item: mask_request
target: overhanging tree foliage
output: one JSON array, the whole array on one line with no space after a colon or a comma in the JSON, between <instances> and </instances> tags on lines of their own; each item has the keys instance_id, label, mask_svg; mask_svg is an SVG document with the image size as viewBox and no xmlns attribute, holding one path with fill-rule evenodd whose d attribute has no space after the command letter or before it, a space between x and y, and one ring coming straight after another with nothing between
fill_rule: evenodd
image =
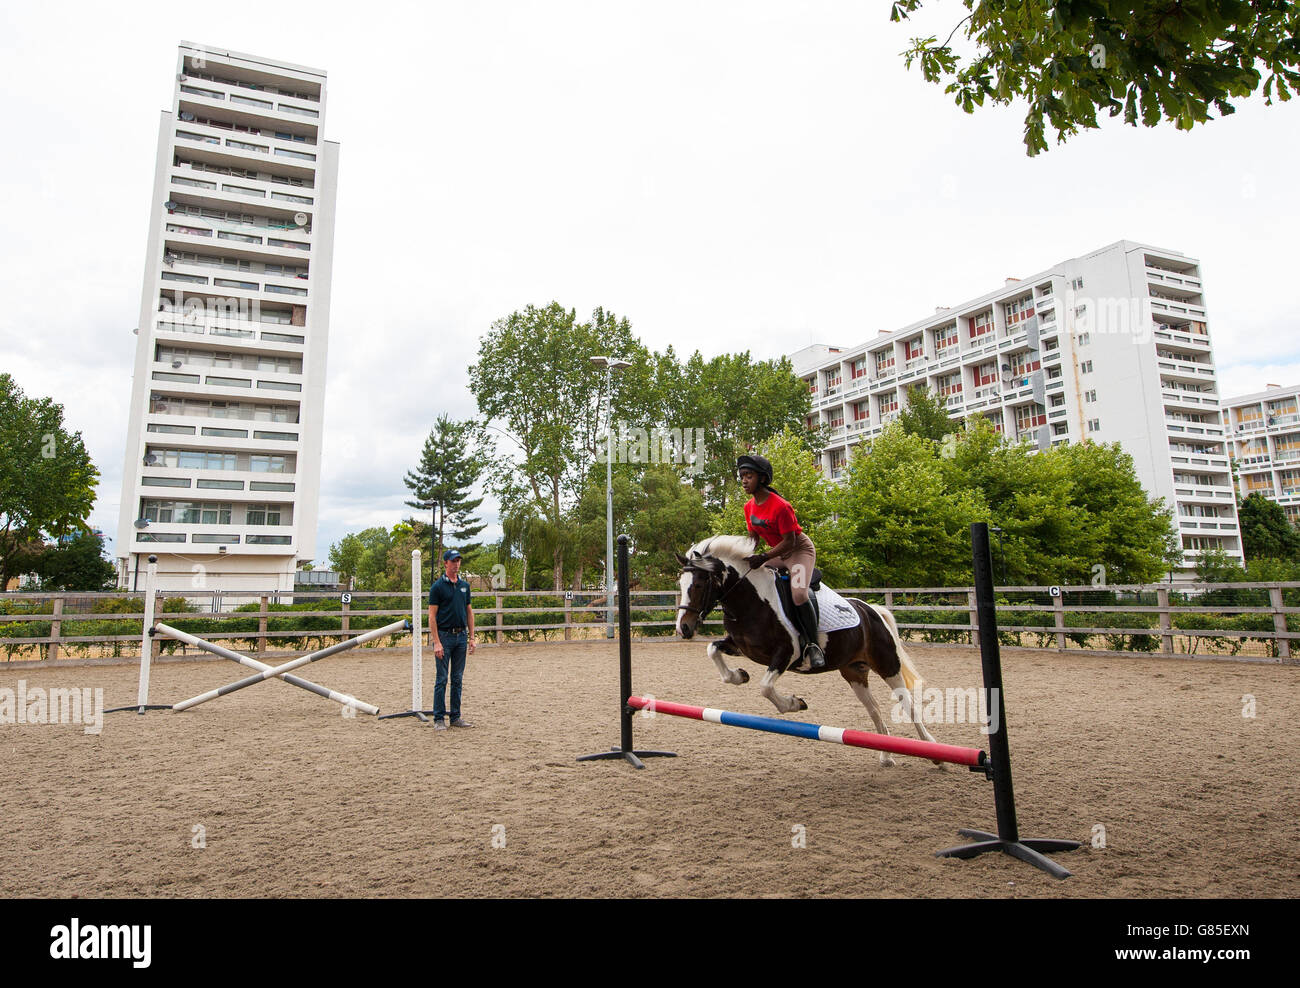
<instances>
[{"instance_id":1,"label":"overhanging tree foliage","mask_svg":"<svg viewBox=\"0 0 1300 988\"><path fill-rule=\"evenodd\" d=\"M965 113L986 102L1007 105L1022 99L1028 103L1023 141L1030 156L1047 149L1046 127L1053 127L1059 144L1083 128L1096 128L1098 113L1121 116L1126 124L1152 127L1166 120L1184 131L1211 119L1211 108L1221 117L1236 112L1232 100L1250 96L1262 87L1265 103L1290 100L1292 87L1300 86L1300 8L1283 0L1148 0L1131 4L1107 0L1030 0L1014 3L991 0L961 0L968 13L941 44L935 36L915 39L903 54L908 67L917 62L926 81L944 84ZM895 0L890 20L901 21L922 7L927 0ZM950 42L959 33L973 46L973 53L959 54Z\"/></svg>"}]
</instances>

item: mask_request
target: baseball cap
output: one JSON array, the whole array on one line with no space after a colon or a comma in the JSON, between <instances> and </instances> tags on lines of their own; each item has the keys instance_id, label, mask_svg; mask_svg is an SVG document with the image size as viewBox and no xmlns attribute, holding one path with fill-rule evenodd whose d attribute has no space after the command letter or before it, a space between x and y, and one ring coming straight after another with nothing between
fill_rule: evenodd
<instances>
[{"instance_id":1,"label":"baseball cap","mask_svg":"<svg viewBox=\"0 0 1300 988\"><path fill-rule=\"evenodd\" d=\"M444 552L442 557L444 561L449 561L461 558L461 554L456 549L449 549Z\"/></svg>"}]
</instances>

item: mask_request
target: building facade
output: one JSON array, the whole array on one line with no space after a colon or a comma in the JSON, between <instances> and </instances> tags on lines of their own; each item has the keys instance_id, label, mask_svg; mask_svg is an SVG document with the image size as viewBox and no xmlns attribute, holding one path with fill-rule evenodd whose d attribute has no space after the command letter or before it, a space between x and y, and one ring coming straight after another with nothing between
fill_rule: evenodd
<instances>
[{"instance_id":1,"label":"building facade","mask_svg":"<svg viewBox=\"0 0 1300 988\"><path fill-rule=\"evenodd\" d=\"M161 589L292 590L298 564L315 553L339 145L324 140L326 74L321 70L185 43L178 50L173 106L161 115L129 420L117 549L120 586L136 589L148 554L158 555Z\"/></svg>"},{"instance_id":2,"label":"building facade","mask_svg":"<svg viewBox=\"0 0 1300 988\"><path fill-rule=\"evenodd\" d=\"M1199 263L1177 252L1125 241L1056 265L1026 279L1008 279L1001 288L954 307L941 307L930 317L851 347L813 346L789 355L796 372L807 381L814 400L810 426L829 426L831 440L822 454L822 468L833 480L842 477L853 446L868 442L906 408L909 389L924 385L941 398L954 419L983 414L1004 437L1041 448L1082 439L1119 444L1132 456L1143 487L1173 509L1189 567L1200 550L1214 546L1241 558L1239 531Z\"/></svg>"},{"instance_id":3,"label":"building facade","mask_svg":"<svg viewBox=\"0 0 1300 988\"><path fill-rule=\"evenodd\" d=\"M1222 415L1230 452L1236 469L1239 495L1243 499L1251 493L1258 493L1281 504L1292 524L1300 520L1300 385L1285 387L1271 385L1264 391L1226 400Z\"/></svg>"}]
</instances>

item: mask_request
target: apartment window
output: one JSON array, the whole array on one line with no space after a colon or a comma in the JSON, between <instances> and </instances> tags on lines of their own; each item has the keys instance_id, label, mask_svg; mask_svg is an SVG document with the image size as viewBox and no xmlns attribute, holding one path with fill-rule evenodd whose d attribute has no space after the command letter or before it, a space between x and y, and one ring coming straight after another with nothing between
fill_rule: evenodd
<instances>
[{"instance_id":1,"label":"apartment window","mask_svg":"<svg viewBox=\"0 0 1300 988\"><path fill-rule=\"evenodd\" d=\"M882 416L886 415L897 410L898 406L897 392L891 391L880 396L880 411Z\"/></svg>"},{"instance_id":2,"label":"apartment window","mask_svg":"<svg viewBox=\"0 0 1300 988\"><path fill-rule=\"evenodd\" d=\"M851 374L851 379L856 379L866 374L866 361L865 357L854 358L851 364L850 370Z\"/></svg>"},{"instance_id":3,"label":"apartment window","mask_svg":"<svg viewBox=\"0 0 1300 988\"><path fill-rule=\"evenodd\" d=\"M247 508L246 521L247 525L282 525L281 512L282 504L249 504Z\"/></svg>"},{"instance_id":4,"label":"apartment window","mask_svg":"<svg viewBox=\"0 0 1300 988\"><path fill-rule=\"evenodd\" d=\"M278 535L253 535L249 534L246 539L246 544L260 544L291 545L291 537Z\"/></svg>"},{"instance_id":5,"label":"apartment window","mask_svg":"<svg viewBox=\"0 0 1300 988\"><path fill-rule=\"evenodd\" d=\"M873 353L875 371L876 377L886 376L893 373L895 362L894 352L892 348L885 351L880 351Z\"/></svg>"},{"instance_id":6,"label":"apartment window","mask_svg":"<svg viewBox=\"0 0 1300 988\"><path fill-rule=\"evenodd\" d=\"M1088 431L1093 432L1099 431L1100 427L1099 419L1095 418L1093 419L1089 419L1087 423Z\"/></svg>"},{"instance_id":7,"label":"apartment window","mask_svg":"<svg viewBox=\"0 0 1300 988\"><path fill-rule=\"evenodd\" d=\"M1085 403L1095 403L1097 399L1095 389L1084 392L1084 397Z\"/></svg>"},{"instance_id":8,"label":"apartment window","mask_svg":"<svg viewBox=\"0 0 1300 988\"><path fill-rule=\"evenodd\" d=\"M200 433L205 436L228 438L247 438L248 434L247 430L204 427Z\"/></svg>"},{"instance_id":9,"label":"apartment window","mask_svg":"<svg viewBox=\"0 0 1300 988\"><path fill-rule=\"evenodd\" d=\"M187 478L163 477L143 477L140 483L144 486L169 487L178 488L190 488L190 480Z\"/></svg>"},{"instance_id":10,"label":"apartment window","mask_svg":"<svg viewBox=\"0 0 1300 988\"><path fill-rule=\"evenodd\" d=\"M291 461L283 455L261 454L253 454L250 458L250 464L249 469L254 472L269 472L280 473L293 472L293 467Z\"/></svg>"},{"instance_id":11,"label":"apartment window","mask_svg":"<svg viewBox=\"0 0 1300 988\"><path fill-rule=\"evenodd\" d=\"M904 342L905 356L905 360L909 362L922 358L924 355L924 346L923 337L919 336Z\"/></svg>"},{"instance_id":12,"label":"apartment window","mask_svg":"<svg viewBox=\"0 0 1300 988\"><path fill-rule=\"evenodd\" d=\"M146 455L154 458L154 465L187 469L236 470L236 454L231 452L175 449L148 447Z\"/></svg>"},{"instance_id":13,"label":"apartment window","mask_svg":"<svg viewBox=\"0 0 1300 988\"><path fill-rule=\"evenodd\" d=\"M1008 333L1014 332L1014 328L1034 315L1034 310L1032 296L1026 296L1004 304L1004 312Z\"/></svg>"},{"instance_id":14,"label":"apartment window","mask_svg":"<svg viewBox=\"0 0 1300 988\"><path fill-rule=\"evenodd\" d=\"M197 431L194 426L181 426L150 423L147 427L148 432L158 433L192 435Z\"/></svg>"},{"instance_id":15,"label":"apartment window","mask_svg":"<svg viewBox=\"0 0 1300 988\"><path fill-rule=\"evenodd\" d=\"M1085 346L1090 345L1090 332L1082 332L1077 334L1076 341L1078 346Z\"/></svg>"},{"instance_id":16,"label":"apartment window","mask_svg":"<svg viewBox=\"0 0 1300 988\"><path fill-rule=\"evenodd\" d=\"M1093 364L1091 360L1087 360L1080 363L1080 372L1083 374L1091 373L1093 369Z\"/></svg>"},{"instance_id":17,"label":"apartment window","mask_svg":"<svg viewBox=\"0 0 1300 988\"><path fill-rule=\"evenodd\" d=\"M254 430L254 438L259 439L286 441L297 441L299 435L294 433Z\"/></svg>"},{"instance_id":18,"label":"apartment window","mask_svg":"<svg viewBox=\"0 0 1300 988\"><path fill-rule=\"evenodd\" d=\"M984 337L992 333L994 329L992 310L975 315L968 320L969 328L969 338L973 340Z\"/></svg>"},{"instance_id":19,"label":"apartment window","mask_svg":"<svg viewBox=\"0 0 1300 988\"><path fill-rule=\"evenodd\" d=\"M231 524L232 503L188 501L154 500L144 499L142 516L151 522L163 524Z\"/></svg>"},{"instance_id":20,"label":"apartment window","mask_svg":"<svg viewBox=\"0 0 1300 988\"><path fill-rule=\"evenodd\" d=\"M955 322L935 330L935 351L937 356L943 356L949 349L958 347L958 330Z\"/></svg>"},{"instance_id":21,"label":"apartment window","mask_svg":"<svg viewBox=\"0 0 1300 988\"><path fill-rule=\"evenodd\" d=\"M294 492L296 484L292 483L287 483L256 481L251 481L248 488L252 491L277 492Z\"/></svg>"},{"instance_id":22,"label":"apartment window","mask_svg":"<svg viewBox=\"0 0 1300 988\"><path fill-rule=\"evenodd\" d=\"M244 490L244 482L235 480L215 480L201 479L196 482L197 487L203 489L234 490Z\"/></svg>"},{"instance_id":23,"label":"apartment window","mask_svg":"<svg viewBox=\"0 0 1300 988\"><path fill-rule=\"evenodd\" d=\"M1083 289L1084 285L1084 280L1081 276L1071 280L1070 285L1071 289L1075 291L1079 291Z\"/></svg>"}]
</instances>

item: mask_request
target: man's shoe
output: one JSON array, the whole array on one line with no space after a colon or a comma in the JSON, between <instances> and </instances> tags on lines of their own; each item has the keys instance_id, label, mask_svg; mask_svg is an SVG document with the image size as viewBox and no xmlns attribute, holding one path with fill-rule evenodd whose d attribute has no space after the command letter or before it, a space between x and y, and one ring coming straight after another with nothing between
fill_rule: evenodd
<instances>
[{"instance_id":1,"label":"man's shoe","mask_svg":"<svg viewBox=\"0 0 1300 988\"><path fill-rule=\"evenodd\" d=\"M470 728L474 726L471 722L466 721L463 717L459 717L451 721L451 726L461 728Z\"/></svg>"},{"instance_id":2,"label":"man's shoe","mask_svg":"<svg viewBox=\"0 0 1300 988\"><path fill-rule=\"evenodd\" d=\"M447 726L444 720L438 719L433 721L432 725L432 729L436 731L443 731L447 730Z\"/></svg>"}]
</instances>

